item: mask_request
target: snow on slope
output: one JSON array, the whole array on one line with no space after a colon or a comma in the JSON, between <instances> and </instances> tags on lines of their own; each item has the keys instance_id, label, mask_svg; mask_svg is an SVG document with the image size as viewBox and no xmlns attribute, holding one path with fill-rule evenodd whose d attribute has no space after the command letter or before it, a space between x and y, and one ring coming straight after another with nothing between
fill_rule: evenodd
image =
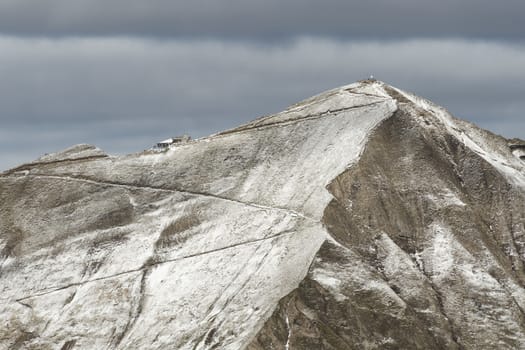
<instances>
[{"instance_id":1,"label":"snow on slope","mask_svg":"<svg viewBox=\"0 0 525 350\"><path fill-rule=\"evenodd\" d=\"M18 315L0 335L0 344L7 345L20 329L35 335L26 343L45 349L74 340L77 347L158 348L201 349L217 344L224 349L241 349L254 335L282 297L298 286L326 234L320 220L331 197L324 187L337 175L357 160L370 132L396 109L395 101L386 97L379 98L347 90L360 85L352 85L316 97L285 112L227 132L174 148L163 154L147 154L27 167L27 171L0 178L2 185L20 187L23 195L14 201L11 218L25 234L18 253L3 262L2 279L13 283L2 283L2 314ZM121 222L115 227L103 227L104 217L96 217L100 212L113 213ZM54 187L71 193L49 203L49 193Z\"/></svg>"},{"instance_id":2,"label":"snow on slope","mask_svg":"<svg viewBox=\"0 0 525 350\"><path fill-rule=\"evenodd\" d=\"M432 114L445 130L489 162L513 182L524 187L523 165L496 141L490 142L485 134L455 119L429 102L372 80L337 88L306 100L274 116L264 117L237 128L170 148L166 153L144 153L118 157L88 156L93 148L86 147L22 166L0 176L0 205L0 311L6 326L0 330L0 349L18 346L51 349L59 347L126 349L210 349L241 349L252 342L281 299L296 289L307 275L336 296L337 302L345 303L355 290L376 293L393 309L384 311L391 317L402 318L411 303L419 303L414 312L426 315L438 328L447 323L431 287L458 273L476 287L475 282L494 283L484 271L468 275L474 269L453 269L449 264L454 258L446 248L454 239L437 229L428 231L430 245L410 256L385 232L378 235L375 243L385 267L380 274L353 250L335 241L323 223L326 208L335 199L326 186L357 164L376 128L395 114L400 102L418 118L418 108ZM434 209L464 210L468 205L456 189L445 187L423 195ZM348 266L330 264L320 259L318 251L327 238L332 250L340 252ZM505 289L495 283L495 294L511 291L522 306L523 292L510 278ZM294 324L286 314L287 336L282 347L294 348ZM389 285L391 281L411 288L396 291ZM502 321L503 326L517 327L513 320ZM345 203L347 211L352 209L352 203ZM391 344L389 336L381 341ZM430 127L422 118L421 126Z\"/></svg>"}]
</instances>

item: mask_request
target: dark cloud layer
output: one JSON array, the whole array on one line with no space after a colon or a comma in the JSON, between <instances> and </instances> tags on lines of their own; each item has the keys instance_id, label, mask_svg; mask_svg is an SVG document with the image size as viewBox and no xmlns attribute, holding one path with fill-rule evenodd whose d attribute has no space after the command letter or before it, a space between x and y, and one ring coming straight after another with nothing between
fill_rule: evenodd
<instances>
[{"instance_id":1,"label":"dark cloud layer","mask_svg":"<svg viewBox=\"0 0 525 350\"><path fill-rule=\"evenodd\" d=\"M132 36L146 36L159 38L176 37L199 37L272 41L293 38L299 36L327 36L347 39L366 38L449 37L463 37L492 39L521 40L525 37L523 18L525 14L525 2L521 0L492 1L488 0L396 0L375 0L359 1L337 0L316 1L310 0L267 0L263 1L249 0L206 0L184 1L162 0L40 0L36 1L20 0L3 0L0 4L0 32L13 35L46 36L113 36L117 35Z\"/></svg>"}]
</instances>

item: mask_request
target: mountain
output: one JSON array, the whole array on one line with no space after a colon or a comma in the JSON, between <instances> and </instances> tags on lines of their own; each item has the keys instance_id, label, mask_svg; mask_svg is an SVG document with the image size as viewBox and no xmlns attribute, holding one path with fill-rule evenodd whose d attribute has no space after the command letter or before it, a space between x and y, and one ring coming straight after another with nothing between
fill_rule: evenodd
<instances>
[{"instance_id":1,"label":"mountain","mask_svg":"<svg viewBox=\"0 0 525 350\"><path fill-rule=\"evenodd\" d=\"M150 151L119 157L109 156L93 146L79 145L0 174L0 349L525 349L525 143L520 140L507 140L454 117L433 103L375 80L366 80L326 92L292 106L285 111L206 138L175 144L163 152Z\"/></svg>"}]
</instances>

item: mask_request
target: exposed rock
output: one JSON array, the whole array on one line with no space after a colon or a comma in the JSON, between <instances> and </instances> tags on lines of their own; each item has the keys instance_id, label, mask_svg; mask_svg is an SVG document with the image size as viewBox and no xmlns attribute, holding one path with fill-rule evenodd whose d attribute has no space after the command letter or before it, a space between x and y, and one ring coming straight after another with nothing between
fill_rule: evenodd
<instances>
[{"instance_id":1,"label":"exposed rock","mask_svg":"<svg viewBox=\"0 0 525 350\"><path fill-rule=\"evenodd\" d=\"M525 349L525 163L514 155L508 140L454 118L434 104L372 79L333 90L303 101L284 112L162 152L109 157L90 147L77 147L3 173L0 177L0 311L4 326L0 328L0 349L354 349Z\"/></svg>"}]
</instances>

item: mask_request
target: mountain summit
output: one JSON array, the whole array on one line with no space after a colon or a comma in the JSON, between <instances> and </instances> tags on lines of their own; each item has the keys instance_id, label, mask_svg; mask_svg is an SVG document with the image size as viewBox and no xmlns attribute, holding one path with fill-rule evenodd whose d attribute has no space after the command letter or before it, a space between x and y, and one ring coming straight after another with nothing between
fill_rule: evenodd
<instances>
[{"instance_id":1,"label":"mountain summit","mask_svg":"<svg viewBox=\"0 0 525 350\"><path fill-rule=\"evenodd\" d=\"M497 349L525 349L525 142L508 140L460 120L430 102L372 79L325 92L292 106L285 111L212 136L173 145L163 152L150 151L119 157L108 156L93 146L79 145L0 174L0 349Z\"/></svg>"}]
</instances>

